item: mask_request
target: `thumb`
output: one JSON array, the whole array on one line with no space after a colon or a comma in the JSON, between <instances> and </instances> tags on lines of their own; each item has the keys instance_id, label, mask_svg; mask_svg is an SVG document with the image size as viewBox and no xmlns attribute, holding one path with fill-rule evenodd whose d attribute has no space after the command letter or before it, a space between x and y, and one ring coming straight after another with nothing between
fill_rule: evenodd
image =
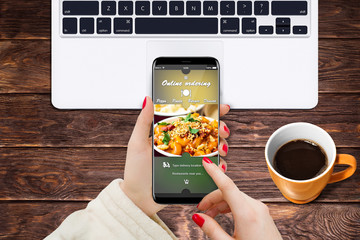
<instances>
[{"instance_id":1,"label":"thumb","mask_svg":"<svg viewBox=\"0 0 360 240\"><path fill-rule=\"evenodd\" d=\"M143 108L137 119L137 121L131 136L130 141L130 142L144 144L144 142L148 142L150 130L152 125L154 114L154 109L152 100L150 97L146 96L143 103Z\"/></svg>"},{"instance_id":2,"label":"thumb","mask_svg":"<svg viewBox=\"0 0 360 240\"><path fill-rule=\"evenodd\" d=\"M217 240L233 240L233 238L225 232L217 222L211 217L205 214L199 213L197 213L192 216L193 221L197 224L210 239Z\"/></svg>"}]
</instances>

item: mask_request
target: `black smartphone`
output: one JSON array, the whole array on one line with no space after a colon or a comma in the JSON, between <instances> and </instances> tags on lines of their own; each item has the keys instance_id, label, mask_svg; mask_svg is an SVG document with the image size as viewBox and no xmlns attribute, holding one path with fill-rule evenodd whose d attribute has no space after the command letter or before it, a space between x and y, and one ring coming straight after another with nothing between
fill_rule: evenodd
<instances>
[{"instance_id":1,"label":"black smartphone","mask_svg":"<svg viewBox=\"0 0 360 240\"><path fill-rule=\"evenodd\" d=\"M200 202L203 197L218 188L203 167L202 161L205 156L216 164L219 165L219 154L218 150L219 140L219 114L220 72L218 60L211 57L160 57L153 62L153 75L152 94L154 104L153 141L153 197L155 202L165 204L190 204Z\"/></svg>"}]
</instances>

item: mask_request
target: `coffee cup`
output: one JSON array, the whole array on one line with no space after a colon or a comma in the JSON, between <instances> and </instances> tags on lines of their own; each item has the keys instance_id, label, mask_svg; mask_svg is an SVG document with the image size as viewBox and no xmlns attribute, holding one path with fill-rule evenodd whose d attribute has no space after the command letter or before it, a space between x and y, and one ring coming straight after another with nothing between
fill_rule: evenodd
<instances>
[{"instance_id":1,"label":"coffee cup","mask_svg":"<svg viewBox=\"0 0 360 240\"><path fill-rule=\"evenodd\" d=\"M353 156L346 154L337 154L335 143L329 134L321 128L313 124L301 122L284 125L273 133L268 140L265 149L265 157L269 172L274 182L285 198L294 203L299 204L304 204L315 200L328 183L335 183L346 179L353 175L356 169L356 160ZM310 141L319 145L327 157L327 165L320 174L309 179L301 180L295 180L284 176L277 171L274 165L275 156L281 147L290 142L299 139ZM348 165L348 167L344 170L333 174L334 166L339 164Z\"/></svg>"}]
</instances>

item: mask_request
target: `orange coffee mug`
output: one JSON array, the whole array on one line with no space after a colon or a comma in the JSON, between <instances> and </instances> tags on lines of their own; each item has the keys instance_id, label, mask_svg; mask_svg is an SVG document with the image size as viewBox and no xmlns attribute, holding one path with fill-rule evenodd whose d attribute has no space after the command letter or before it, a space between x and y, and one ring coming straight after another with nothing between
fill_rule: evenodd
<instances>
[{"instance_id":1,"label":"orange coffee mug","mask_svg":"<svg viewBox=\"0 0 360 240\"><path fill-rule=\"evenodd\" d=\"M328 183L334 183L348 178L353 175L356 169L356 160L353 156L346 154L336 154L336 147L334 142L330 135L326 131L319 127L309 123L300 122L296 123L292 123L284 126L275 131L270 137L265 148L265 156L267 165L271 176L274 182L285 198L294 203L303 204L313 201L317 198ZM274 158L277 151L280 147L289 142L298 139L306 139L316 143L321 146L327 156L328 164L327 168L319 175L307 180L295 180L284 177L274 169L273 164ZM345 170L335 173L333 173L334 166L340 164L349 165Z\"/></svg>"}]
</instances>

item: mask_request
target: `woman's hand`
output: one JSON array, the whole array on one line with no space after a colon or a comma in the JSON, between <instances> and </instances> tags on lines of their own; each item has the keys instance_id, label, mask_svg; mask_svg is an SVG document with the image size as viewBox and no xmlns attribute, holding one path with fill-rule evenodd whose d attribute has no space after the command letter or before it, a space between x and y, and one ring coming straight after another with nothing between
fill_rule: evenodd
<instances>
[{"instance_id":1,"label":"woman's hand","mask_svg":"<svg viewBox=\"0 0 360 240\"><path fill-rule=\"evenodd\" d=\"M154 114L153 102L150 97L146 97L143 104L143 109L138 118L130 139L128 145L125 169L124 176L124 180L121 184L121 188L130 199L145 213L150 217L165 207L165 205L161 205L154 202L152 195L152 145L153 143L152 138L149 138L150 130L152 125ZM220 136L219 152L221 156L226 156L228 151L228 146L226 140L230 133L225 123L220 122L219 130ZM224 115L229 111L230 107L227 105L220 105L220 116ZM225 173L226 167L225 161L221 159L219 166Z\"/></svg>"},{"instance_id":2,"label":"woman's hand","mask_svg":"<svg viewBox=\"0 0 360 240\"><path fill-rule=\"evenodd\" d=\"M267 206L261 202L252 198L240 191L232 180L221 171L220 171L216 165L212 163L210 159L204 157L203 164L207 172L212 178L218 187L218 189L204 197L198 206L198 210L205 211L205 214L201 213L194 214L192 217L196 224L200 226L207 236L214 240L243 239L249 240L268 239L274 240L282 238L270 214ZM232 237L223 230L220 226L213 218L220 213L227 213L232 212L235 226L234 229L234 234Z\"/></svg>"}]
</instances>

